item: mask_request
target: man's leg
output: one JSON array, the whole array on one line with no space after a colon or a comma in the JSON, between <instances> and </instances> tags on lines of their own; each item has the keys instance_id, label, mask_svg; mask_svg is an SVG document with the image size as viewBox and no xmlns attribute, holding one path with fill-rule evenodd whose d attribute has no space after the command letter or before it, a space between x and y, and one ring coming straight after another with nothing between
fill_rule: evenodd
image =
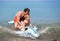
<instances>
[{"instance_id":1,"label":"man's leg","mask_svg":"<svg viewBox=\"0 0 60 41\"><path fill-rule=\"evenodd\" d=\"M15 22L14 25L14 29L19 28L17 29L25 30L25 25L24 21L21 21L21 26L19 23Z\"/></svg>"},{"instance_id":2,"label":"man's leg","mask_svg":"<svg viewBox=\"0 0 60 41\"><path fill-rule=\"evenodd\" d=\"M20 28L21 24L20 26L17 22L15 23L14 24L15 27L13 28L16 30L21 30L21 26Z\"/></svg>"},{"instance_id":3,"label":"man's leg","mask_svg":"<svg viewBox=\"0 0 60 41\"><path fill-rule=\"evenodd\" d=\"M16 23L18 22L14 23L14 28L15 30L18 26L18 23Z\"/></svg>"}]
</instances>

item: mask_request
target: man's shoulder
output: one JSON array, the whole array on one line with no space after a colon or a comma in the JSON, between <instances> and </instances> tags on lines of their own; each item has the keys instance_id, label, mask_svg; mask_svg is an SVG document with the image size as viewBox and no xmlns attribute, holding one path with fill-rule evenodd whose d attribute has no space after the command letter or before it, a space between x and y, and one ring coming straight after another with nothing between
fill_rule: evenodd
<instances>
[{"instance_id":1,"label":"man's shoulder","mask_svg":"<svg viewBox=\"0 0 60 41\"><path fill-rule=\"evenodd\" d=\"M18 11L16 15L20 15L26 13L23 11Z\"/></svg>"},{"instance_id":2,"label":"man's shoulder","mask_svg":"<svg viewBox=\"0 0 60 41\"><path fill-rule=\"evenodd\" d=\"M24 13L24 11L18 11L18 13Z\"/></svg>"}]
</instances>

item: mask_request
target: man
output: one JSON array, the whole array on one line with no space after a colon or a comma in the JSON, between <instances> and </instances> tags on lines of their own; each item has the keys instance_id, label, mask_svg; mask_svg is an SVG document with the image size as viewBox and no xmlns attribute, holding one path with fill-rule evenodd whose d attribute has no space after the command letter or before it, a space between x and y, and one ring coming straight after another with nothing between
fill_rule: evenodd
<instances>
[{"instance_id":1,"label":"man","mask_svg":"<svg viewBox=\"0 0 60 41\"><path fill-rule=\"evenodd\" d=\"M25 16L28 15L30 16L29 13L30 12L30 9L29 8L25 8L23 11L19 11L19 12L17 12L16 16L14 17L14 26L16 30L16 28L21 29L21 26L23 29L26 29L24 28L26 24L26 22L28 22L28 21L24 21L25 20ZM30 17L29 18L30 19ZM30 20L29 20L30 21Z\"/></svg>"}]
</instances>

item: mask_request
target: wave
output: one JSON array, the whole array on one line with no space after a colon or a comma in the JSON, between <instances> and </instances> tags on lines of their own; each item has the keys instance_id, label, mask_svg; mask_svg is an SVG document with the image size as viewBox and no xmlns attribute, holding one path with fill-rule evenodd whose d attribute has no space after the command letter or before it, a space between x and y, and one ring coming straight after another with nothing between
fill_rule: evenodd
<instances>
[{"instance_id":1,"label":"wave","mask_svg":"<svg viewBox=\"0 0 60 41\"><path fill-rule=\"evenodd\" d=\"M1 27L0 25L0 29L4 30L2 31L7 31L9 33L13 34L18 34L20 32L13 30L9 29L6 27ZM47 30L51 27L47 27L43 29L39 29L37 33L41 34L46 33L47 33ZM16 32L17 32L18 33L16 33Z\"/></svg>"}]
</instances>

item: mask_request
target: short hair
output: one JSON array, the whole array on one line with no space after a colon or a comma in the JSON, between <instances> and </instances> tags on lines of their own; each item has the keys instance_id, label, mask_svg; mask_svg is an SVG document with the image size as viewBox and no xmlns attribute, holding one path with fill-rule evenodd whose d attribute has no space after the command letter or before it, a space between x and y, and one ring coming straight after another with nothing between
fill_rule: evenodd
<instances>
[{"instance_id":1,"label":"short hair","mask_svg":"<svg viewBox=\"0 0 60 41\"><path fill-rule=\"evenodd\" d=\"M25 8L24 11L25 13L26 11L30 12L30 9L29 8Z\"/></svg>"}]
</instances>

